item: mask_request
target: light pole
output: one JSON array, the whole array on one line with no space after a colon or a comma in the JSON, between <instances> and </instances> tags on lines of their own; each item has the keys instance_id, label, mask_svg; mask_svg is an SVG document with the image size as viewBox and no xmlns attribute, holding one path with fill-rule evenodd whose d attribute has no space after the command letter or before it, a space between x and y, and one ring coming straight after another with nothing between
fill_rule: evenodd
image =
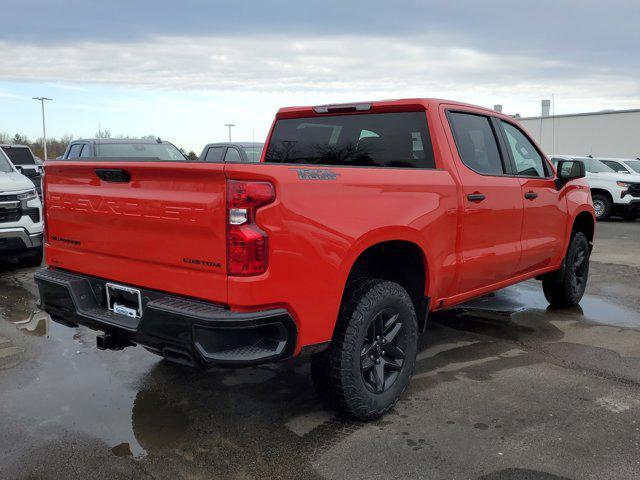
<instances>
[{"instance_id":1,"label":"light pole","mask_svg":"<svg viewBox=\"0 0 640 480\"><path fill-rule=\"evenodd\" d=\"M231 128L235 126L235 124L225 124L225 127L228 127L229 131L229 142L231 142Z\"/></svg>"},{"instance_id":2,"label":"light pole","mask_svg":"<svg viewBox=\"0 0 640 480\"><path fill-rule=\"evenodd\" d=\"M42 117L43 139L44 161L47 161L47 145L46 134L45 117L44 102L53 100L52 98L42 97L32 97L32 99L37 100L41 102Z\"/></svg>"}]
</instances>

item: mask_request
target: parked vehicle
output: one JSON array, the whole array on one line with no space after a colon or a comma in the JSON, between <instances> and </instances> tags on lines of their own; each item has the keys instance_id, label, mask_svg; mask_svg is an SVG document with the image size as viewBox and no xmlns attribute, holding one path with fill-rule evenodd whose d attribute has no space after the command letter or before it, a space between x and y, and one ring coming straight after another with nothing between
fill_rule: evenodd
<instances>
[{"instance_id":1,"label":"parked vehicle","mask_svg":"<svg viewBox=\"0 0 640 480\"><path fill-rule=\"evenodd\" d=\"M38 158L34 156L28 145L8 144L1 144L0 148L6 155L17 170L32 181L39 196L42 192L41 178L42 168L42 161L38 162Z\"/></svg>"},{"instance_id":2,"label":"parked vehicle","mask_svg":"<svg viewBox=\"0 0 640 480\"><path fill-rule=\"evenodd\" d=\"M611 168L615 171L619 173L625 173L629 174L640 175L640 159L632 159L610 158L599 158L603 163Z\"/></svg>"},{"instance_id":3,"label":"parked vehicle","mask_svg":"<svg viewBox=\"0 0 640 480\"><path fill-rule=\"evenodd\" d=\"M56 161L46 164L47 260L51 267L36 272L43 307L55 321L68 325L82 324L106 333L98 337L98 348L117 349L137 343L170 360L189 365L250 365L311 353L311 371L317 391L339 411L366 420L390 410L407 386L415 365L418 335L424 328L428 314L530 278L541 278L546 299L556 307L578 304L586 287L595 220L582 162L562 160L557 173L533 141L512 118L491 110L443 100L410 99L349 105L282 108L276 116L262 164L192 162Z\"/></svg>"},{"instance_id":4,"label":"parked vehicle","mask_svg":"<svg viewBox=\"0 0 640 480\"><path fill-rule=\"evenodd\" d=\"M0 260L17 259L22 266L37 266L41 264L43 256L42 239L43 233L42 210L41 202L31 181L17 170L2 149L0 149Z\"/></svg>"},{"instance_id":5,"label":"parked vehicle","mask_svg":"<svg viewBox=\"0 0 640 480\"><path fill-rule=\"evenodd\" d=\"M232 143L222 142L220 143L210 143L205 146L199 158L199 161L215 162L220 163L256 163L260 161L264 143L246 142Z\"/></svg>"},{"instance_id":6,"label":"parked vehicle","mask_svg":"<svg viewBox=\"0 0 640 480\"><path fill-rule=\"evenodd\" d=\"M563 159L578 160L585 164L586 178L590 186L597 220L606 220L613 214L629 220L634 220L640 217L640 175L633 173L621 173L605 162L610 161L596 158L561 155L557 155L551 159L554 164Z\"/></svg>"},{"instance_id":7,"label":"parked vehicle","mask_svg":"<svg viewBox=\"0 0 640 480\"><path fill-rule=\"evenodd\" d=\"M163 161L182 161L187 160L185 156L179 149L169 142L163 141L159 138L156 140L134 139L112 139L82 139L71 142L68 146L61 159L84 158L156 158Z\"/></svg>"}]
</instances>

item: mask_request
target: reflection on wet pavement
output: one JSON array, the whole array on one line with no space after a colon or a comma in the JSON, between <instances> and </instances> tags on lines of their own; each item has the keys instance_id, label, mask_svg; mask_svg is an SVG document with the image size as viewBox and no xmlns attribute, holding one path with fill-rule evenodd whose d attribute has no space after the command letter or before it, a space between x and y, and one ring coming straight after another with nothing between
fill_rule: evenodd
<instances>
[{"instance_id":1,"label":"reflection on wet pavement","mask_svg":"<svg viewBox=\"0 0 640 480\"><path fill-rule=\"evenodd\" d=\"M489 316L493 313L499 315L506 315L510 316L522 312L527 314L533 311L544 311L554 316L558 316L563 319L571 317L588 322L630 328L640 328L640 313L594 296L586 295L578 306L568 309L551 309L542 294L538 283L523 283L474 300L452 309L454 313L464 315L468 314L476 316Z\"/></svg>"},{"instance_id":2,"label":"reflection on wet pavement","mask_svg":"<svg viewBox=\"0 0 640 480\"><path fill-rule=\"evenodd\" d=\"M170 364L136 347L119 352L102 352L95 349L95 333L83 327L72 329L51 322L46 314L37 309L34 293L19 283L0 278L0 322L0 369L23 368L27 374L7 385L0 395L0 411L27 427L30 433L46 442L61 430L99 440L112 457L141 462L160 455L166 477L210 478L212 471L219 478L322 478L318 471L326 468L315 461L322 453L364 431L371 435L401 427L408 431L414 428L412 408L430 401L422 393L443 383L461 380L486 381L503 371L543 362L562 364L566 348L579 359L583 349L603 349L604 354L632 358L640 357L640 314L596 297L586 297L580 309L549 310L537 284L522 284L433 316L421 343L415 377L407 396L389 416L367 425L338 418L319 403L309 381L307 361L295 361L238 370L217 369L206 373ZM405 438L411 451L435 448L423 439ZM476 421L474 429L480 431L496 428L488 421ZM17 336L12 337L5 327L12 323ZM599 399L604 407L617 403ZM482 478L512 478L488 475Z\"/></svg>"},{"instance_id":3,"label":"reflection on wet pavement","mask_svg":"<svg viewBox=\"0 0 640 480\"><path fill-rule=\"evenodd\" d=\"M12 322L25 334L37 336L44 336L48 335L50 318L47 313L36 309L30 315L28 319L24 320L19 320Z\"/></svg>"}]
</instances>

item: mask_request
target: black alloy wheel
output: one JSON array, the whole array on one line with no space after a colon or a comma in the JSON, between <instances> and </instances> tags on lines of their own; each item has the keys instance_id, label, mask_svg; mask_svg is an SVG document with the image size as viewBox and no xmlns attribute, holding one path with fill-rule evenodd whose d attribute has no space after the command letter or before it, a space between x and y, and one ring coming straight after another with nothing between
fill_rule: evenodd
<instances>
[{"instance_id":1,"label":"black alloy wheel","mask_svg":"<svg viewBox=\"0 0 640 480\"><path fill-rule=\"evenodd\" d=\"M368 328L362 349L361 358L361 371L364 383L369 390L375 393L381 393L387 391L396 381L403 366L405 355L403 324L398 320L400 314L390 310L383 310L376 315Z\"/></svg>"}]
</instances>

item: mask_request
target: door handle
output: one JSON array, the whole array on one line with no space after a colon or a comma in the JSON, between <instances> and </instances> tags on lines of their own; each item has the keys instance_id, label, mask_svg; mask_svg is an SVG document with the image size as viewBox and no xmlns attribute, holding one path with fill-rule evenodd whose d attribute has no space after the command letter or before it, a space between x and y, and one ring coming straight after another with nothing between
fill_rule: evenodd
<instances>
[{"instance_id":1,"label":"door handle","mask_svg":"<svg viewBox=\"0 0 640 480\"><path fill-rule=\"evenodd\" d=\"M467 195L467 199L472 202L480 202L486 199L486 196L483 194L476 192L475 193Z\"/></svg>"},{"instance_id":2,"label":"door handle","mask_svg":"<svg viewBox=\"0 0 640 480\"><path fill-rule=\"evenodd\" d=\"M95 169L96 175L102 180L107 182L118 183L128 183L131 178L130 174L125 170L117 168L111 169Z\"/></svg>"},{"instance_id":3,"label":"door handle","mask_svg":"<svg viewBox=\"0 0 640 480\"><path fill-rule=\"evenodd\" d=\"M538 196L538 194L530 191L531 192L527 192L524 194L524 198L527 199L532 200L537 198Z\"/></svg>"}]
</instances>

